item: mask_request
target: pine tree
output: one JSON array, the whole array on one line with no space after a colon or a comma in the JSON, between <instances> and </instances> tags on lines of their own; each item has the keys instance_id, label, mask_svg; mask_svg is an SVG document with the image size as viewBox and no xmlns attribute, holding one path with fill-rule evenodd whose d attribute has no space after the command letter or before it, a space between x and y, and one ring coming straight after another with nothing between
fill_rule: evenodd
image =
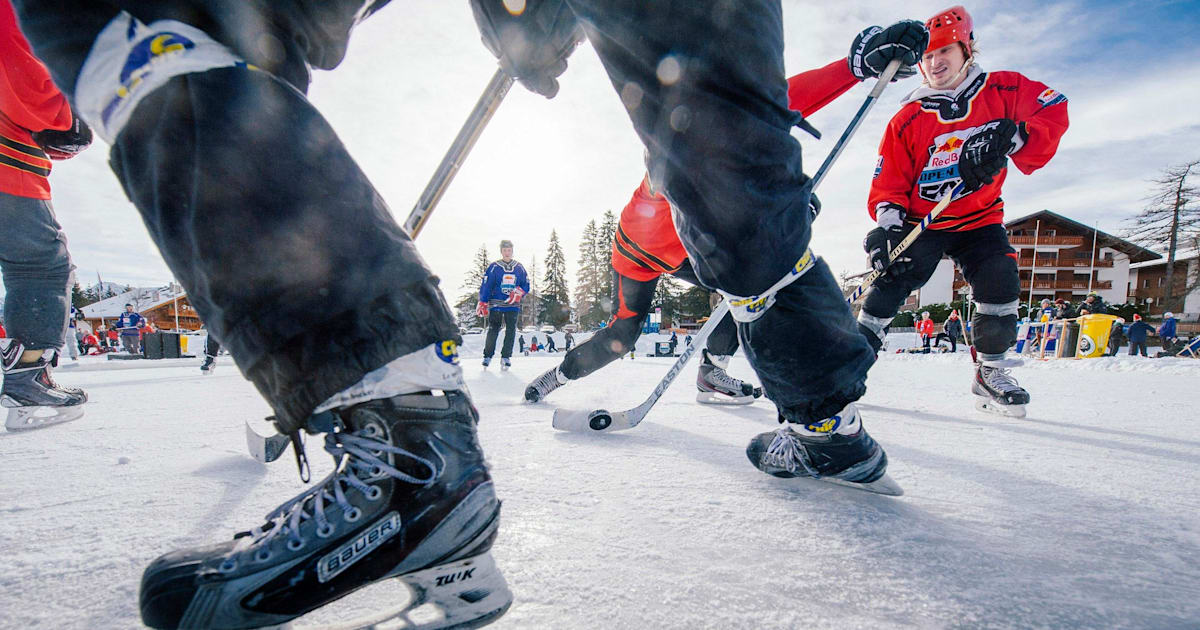
<instances>
[{"instance_id":1,"label":"pine tree","mask_svg":"<svg viewBox=\"0 0 1200 630\"><path fill-rule=\"evenodd\" d=\"M570 321L570 295L568 287L566 273L565 258L555 230L552 230L545 260L540 306L542 315L541 319L556 328L560 328Z\"/></svg>"},{"instance_id":2,"label":"pine tree","mask_svg":"<svg viewBox=\"0 0 1200 630\"><path fill-rule=\"evenodd\" d=\"M613 293L613 283L612 276L609 272L612 266L612 248L618 223L613 211L609 210L604 213L597 242L597 262L603 271L601 282L601 294L608 303L605 310L610 314L616 309L611 303L611 297Z\"/></svg>"},{"instance_id":3,"label":"pine tree","mask_svg":"<svg viewBox=\"0 0 1200 630\"><path fill-rule=\"evenodd\" d=\"M537 260L536 255L531 257L531 263L527 270L527 277L529 282L530 288L529 294L524 297L521 303L521 308L518 317L519 322L525 322L521 327L528 326L537 327L540 323L540 310L538 302L539 291L537 281Z\"/></svg>"},{"instance_id":4,"label":"pine tree","mask_svg":"<svg viewBox=\"0 0 1200 630\"><path fill-rule=\"evenodd\" d=\"M598 312L600 305L600 299L597 294L599 280L599 267L596 257L596 241L598 237L598 230L595 220L590 220L585 227L579 246L578 268L575 295L575 304L579 324L586 328L599 323L603 318Z\"/></svg>"},{"instance_id":5,"label":"pine tree","mask_svg":"<svg viewBox=\"0 0 1200 630\"><path fill-rule=\"evenodd\" d=\"M460 297L454 306L457 323L461 328L482 327L486 325L486 319L477 317L476 310L479 299L479 291L490 262L485 243L481 245L474 258L470 269L460 286Z\"/></svg>"},{"instance_id":6,"label":"pine tree","mask_svg":"<svg viewBox=\"0 0 1200 630\"><path fill-rule=\"evenodd\" d=\"M663 328L669 327L676 319L678 311L678 301L683 288L678 281L668 275L664 275L659 278L655 290L652 307L662 308L660 314L661 318L660 322Z\"/></svg>"}]
</instances>

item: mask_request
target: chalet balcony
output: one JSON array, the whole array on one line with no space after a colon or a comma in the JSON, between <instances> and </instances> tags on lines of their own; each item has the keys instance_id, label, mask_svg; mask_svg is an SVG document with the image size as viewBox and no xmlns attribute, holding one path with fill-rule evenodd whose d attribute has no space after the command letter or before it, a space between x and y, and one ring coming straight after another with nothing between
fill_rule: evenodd
<instances>
[{"instance_id":1,"label":"chalet balcony","mask_svg":"<svg viewBox=\"0 0 1200 630\"><path fill-rule=\"evenodd\" d=\"M1086 280L1082 281L1074 280L1035 280L1033 286L1034 290L1042 289L1049 290L1071 290L1074 292L1086 292L1089 288L1089 284ZM1110 290L1112 287L1112 281L1093 281L1091 284L1091 290ZM1030 280L1026 279L1021 279L1021 286L1022 290L1030 290Z\"/></svg>"},{"instance_id":2,"label":"chalet balcony","mask_svg":"<svg viewBox=\"0 0 1200 630\"><path fill-rule=\"evenodd\" d=\"M1018 261L1019 268L1030 268L1036 266L1038 268L1054 268L1069 269L1092 268L1092 262L1087 260L1071 259L1062 259L1044 258L1038 257L1036 260L1032 258L1020 258ZM1096 260L1093 265L1097 268L1109 268L1113 267L1113 260Z\"/></svg>"},{"instance_id":3,"label":"chalet balcony","mask_svg":"<svg viewBox=\"0 0 1200 630\"><path fill-rule=\"evenodd\" d=\"M1040 235L1036 237L1036 245L1041 246L1055 246L1076 247L1084 245L1084 240L1082 236L1052 236ZM1017 245L1035 245L1035 236L1008 236L1010 244Z\"/></svg>"}]
</instances>

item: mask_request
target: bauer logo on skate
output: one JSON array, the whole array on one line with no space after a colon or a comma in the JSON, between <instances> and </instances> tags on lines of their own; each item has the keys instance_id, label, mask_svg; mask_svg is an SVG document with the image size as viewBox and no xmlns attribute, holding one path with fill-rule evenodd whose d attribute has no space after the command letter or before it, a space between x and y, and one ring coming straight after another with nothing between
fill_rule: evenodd
<instances>
[{"instance_id":1,"label":"bauer logo on skate","mask_svg":"<svg viewBox=\"0 0 1200 630\"><path fill-rule=\"evenodd\" d=\"M393 511L363 531L360 535L321 558L318 564L318 578L321 583L326 583L377 548L385 541L399 533L401 528L401 521L398 513Z\"/></svg>"}]
</instances>

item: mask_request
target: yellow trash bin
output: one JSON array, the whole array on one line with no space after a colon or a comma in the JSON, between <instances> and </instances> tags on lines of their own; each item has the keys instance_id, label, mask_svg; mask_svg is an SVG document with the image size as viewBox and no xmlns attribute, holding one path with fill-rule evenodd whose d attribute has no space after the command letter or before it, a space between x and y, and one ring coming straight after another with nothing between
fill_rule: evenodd
<instances>
[{"instance_id":1,"label":"yellow trash bin","mask_svg":"<svg viewBox=\"0 0 1200 630\"><path fill-rule=\"evenodd\" d=\"M1092 358L1104 356L1106 352L1110 333L1113 323L1119 319L1115 316L1104 314L1087 314L1078 319L1080 328L1076 356L1078 358Z\"/></svg>"},{"instance_id":2,"label":"yellow trash bin","mask_svg":"<svg viewBox=\"0 0 1200 630\"><path fill-rule=\"evenodd\" d=\"M188 349L189 337L186 335L180 335L180 345L181 355L185 355L188 353Z\"/></svg>"}]
</instances>

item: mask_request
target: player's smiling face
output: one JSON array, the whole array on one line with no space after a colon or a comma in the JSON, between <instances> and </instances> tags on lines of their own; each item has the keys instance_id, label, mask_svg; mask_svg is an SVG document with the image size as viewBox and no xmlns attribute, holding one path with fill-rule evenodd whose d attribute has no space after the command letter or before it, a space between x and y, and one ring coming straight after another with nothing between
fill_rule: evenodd
<instances>
[{"instance_id":1,"label":"player's smiling face","mask_svg":"<svg viewBox=\"0 0 1200 630\"><path fill-rule=\"evenodd\" d=\"M926 53L922 57L921 66L931 88L940 90L956 88L965 77L965 73L959 73L966 62L966 56L962 46L957 42Z\"/></svg>"}]
</instances>

